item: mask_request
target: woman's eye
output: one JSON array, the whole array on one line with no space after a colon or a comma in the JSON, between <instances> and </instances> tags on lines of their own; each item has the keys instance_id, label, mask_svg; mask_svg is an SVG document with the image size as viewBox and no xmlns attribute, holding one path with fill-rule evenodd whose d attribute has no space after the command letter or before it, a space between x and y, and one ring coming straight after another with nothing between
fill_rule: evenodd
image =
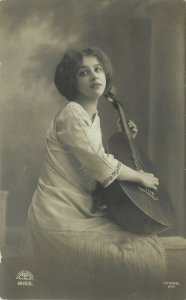
<instances>
[{"instance_id":1,"label":"woman's eye","mask_svg":"<svg viewBox=\"0 0 186 300\"><path fill-rule=\"evenodd\" d=\"M82 70L79 72L79 76L82 77L86 76L88 73L88 71L86 70Z\"/></svg>"},{"instance_id":2,"label":"woman's eye","mask_svg":"<svg viewBox=\"0 0 186 300\"><path fill-rule=\"evenodd\" d=\"M99 66L95 68L95 71L98 72L98 73L103 71L102 67L100 66Z\"/></svg>"}]
</instances>

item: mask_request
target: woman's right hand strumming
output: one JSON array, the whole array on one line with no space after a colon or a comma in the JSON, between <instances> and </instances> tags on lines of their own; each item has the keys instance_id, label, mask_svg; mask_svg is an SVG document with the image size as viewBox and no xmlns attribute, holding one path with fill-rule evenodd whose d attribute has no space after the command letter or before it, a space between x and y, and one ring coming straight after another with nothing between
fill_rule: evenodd
<instances>
[{"instance_id":1,"label":"woman's right hand strumming","mask_svg":"<svg viewBox=\"0 0 186 300\"><path fill-rule=\"evenodd\" d=\"M156 190L157 190L158 184L159 186L159 182L158 178L155 177L154 174L148 173L141 170L140 172L139 170L139 184L145 187L150 188Z\"/></svg>"},{"instance_id":2,"label":"woman's right hand strumming","mask_svg":"<svg viewBox=\"0 0 186 300\"><path fill-rule=\"evenodd\" d=\"M123 164L122 164L118 175L117 180L124 181L134 182L139 184L142 186L156 190L159 184L158 178L156 178L153 174L142 171L144 170L137 171Z\"/></svg>"}]
</instances>

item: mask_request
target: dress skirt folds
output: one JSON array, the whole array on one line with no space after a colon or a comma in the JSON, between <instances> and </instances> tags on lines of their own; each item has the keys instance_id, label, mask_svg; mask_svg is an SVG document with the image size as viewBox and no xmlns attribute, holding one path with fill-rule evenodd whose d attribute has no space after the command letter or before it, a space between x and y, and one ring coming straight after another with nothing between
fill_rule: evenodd
<instances>
[{"instance_id":1,"label":"dress skirt folds","mask_svg":"<svg viewBox=\"0 0 186 300\"><path fill-rule=\"evenodd\" d=\"M62 283L66 280L77 285L82 284L96 288L100 283L113 288L115 282L120 286L158 284L165 280L166 266L164 248L156 235L136 235L122 229L109 218L106 207L102 206L95 212L92 211L93 203L92 193L98 181L105 187L115 180L122 164L110 154L106 154L102 144L102 140L99 117L97 113L92 121L85 110L77 102L69 102L58 114L51 124L46 136L46 154L42 172L29 209L26 230L28 247L34 258L35 263L39 262L39 268L46 267L49 271L49 264L55 270L62 270L58 279Z\"/></svg>"}]
</instances>

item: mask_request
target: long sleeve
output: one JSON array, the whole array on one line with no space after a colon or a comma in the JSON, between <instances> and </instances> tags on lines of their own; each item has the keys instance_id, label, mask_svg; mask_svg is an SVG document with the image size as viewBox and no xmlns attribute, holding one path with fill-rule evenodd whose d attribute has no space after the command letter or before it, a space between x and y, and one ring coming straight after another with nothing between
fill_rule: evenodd
<instances>
[{"instance_id":1,"label":"long sleeve","mask_svg":"<svg viewBox=\"0 0 186 300\"><path fill-rule=\"evenodd\" d=\"M79 104L74 102L70 102L62 111L56 121L56 131L58 139L78 160L86 167L90 174L105 187L109 185L118 175L121 163L110 154L107 154L102 144L102 140L99 120L92 123L87 113ZM99 118L98 116L95 117Z\"/></svg>"}]
</instances>

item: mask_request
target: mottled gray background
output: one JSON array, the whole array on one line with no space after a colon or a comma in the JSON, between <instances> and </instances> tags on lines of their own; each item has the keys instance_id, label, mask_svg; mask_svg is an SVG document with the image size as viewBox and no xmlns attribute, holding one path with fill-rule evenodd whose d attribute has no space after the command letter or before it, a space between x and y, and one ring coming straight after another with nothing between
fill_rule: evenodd
<instances>
[{"instance_id":1,"label":"mottled gray background","mask_svg":"<svg viewBox=\"0 0 186 300\"><path fill-rule=\"evenodd\" d=\"M172 110L166 112L165 106L159 108L160 115L154 128L158 131L160 145L166 140L163 150L154 154L151 150L152 131L148 132L152 112L149 107L150 97L154 102L152 94L156 85L156 91L162 86L157 84L157 73L171 96L172 92L169 88L178 76L174 71L169 84L169 74L162 75L161 68L156 72L156 83L153 78L152 66L154 62L152 57L153 45L152 41L153 27L152 16L146 5L162 1L126 0L11 0L0 1L0 74L1 86L0 90L1 102L1 189L9 191L8 201L7 220L7 226L24 226L28 206L31 201L33 191L36 186L42 164L45 145L45 133L53 116L63 104L64 100L57 91L53 83L54 70L66 49L76 46L83 46L92 45L102 48L112 60L114 72L114 81L118 91L118 98L126 105L128 118L133 119L139 129L137 140L152 157L164 179L165 184L172 195L178 218L178 223L174 233L184 234L184 213L185 209L184 198L184 174L183 157L185 152L184 147L183 121L179 123L180 115L175 112L175 120L173 126L178 134L172 135L173 130L170 125L166 127L168 118L172 118ZM99 106L103 132L104 144L116 128L117 115L109 103L101 99ZM167 52L166 43L163 50L158 52L160 62L166 62L170 71L169 62L176 61L177 57ZM172 23L174 28L174 22L183 24L183 16L180 12L180 6L184 2L176 0L174 5L178 5L178 14L172 17ZM184 104L183 77L182 71L181 87L179 81L176 87L179 93L183 111ZM180 134L181 143L175 153L171 151L174 140ZM167 5L159 8L160 14L172 5L170 1ZM159 46L160 51L163 42L155 39L155 47ZM169 160L164 164L166 152L171 154ZM169 95L165 93L161 97L169 102ZM184 47L183 35L180 42L178 37L178 44ZM180 104L174 98L174 106L178 108ZM170 54L170 60L163 59ZM177 163L180 157L182 157L181 163ZM165 28L167 20L165 15ZM184 48L181 55L185 54ZM177 172L174 167L178 166ZM164 137L170 136L168 140ZM181 10L185 10L182 5ZM182 57L182 65L184 61Z\"/></svg>"}]
</instances>

